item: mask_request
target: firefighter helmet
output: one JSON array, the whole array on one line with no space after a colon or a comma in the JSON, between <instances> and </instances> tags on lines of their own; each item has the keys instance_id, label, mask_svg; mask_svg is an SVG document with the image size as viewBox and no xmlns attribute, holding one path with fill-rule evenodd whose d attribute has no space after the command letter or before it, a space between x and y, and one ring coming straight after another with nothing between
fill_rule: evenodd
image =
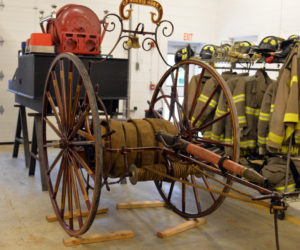
<instances>
[{"instance_id":1,"label":"firefighter helmet","mask_svg":"<svg viewBox=\"0 0 300 250\"><path fill-rule=\"evenodd\" d=\"M193 56L194 56L194 52L191 48L189 44L187 47L180 49L175 53L175 63L177 63L188 59Z\"/></svg>"},{"instance_id":2,"label":"firefighter helmet","mask_svg":"<svg viewBox=\"0 0 300 250\"><path fill-rule=\"evenodd\" d=\"M205 45L204 45L200 52L200 55L201 59L211 59L215 53L216 49L215 45L209 44Z\"/></svg>"},{"instance_id":3,"label":"firefighter helmet","mask_svg":"<svg viewBox=\"0 0 300 250\"><path fill-rule=\"evenodd\" d=\"M247 41L236 41L232 47L232 50L236 52L238 52L244 54L248 54L250 50L253 45L253 44Z\"/></svg>"},{"instance_id":4,"label":"firefighter helmet","mask_svg":"<svg viewBox=\"0 0 300 250\"><path fill-rule=\"evenodd\" d=\"M278 37L272 36L268 36L263 39L262 40L259 45L257 50L265 52L274 52L278 50L280 46L281 42L282 44L283 39Z\"/></svg>"}]
</instances>

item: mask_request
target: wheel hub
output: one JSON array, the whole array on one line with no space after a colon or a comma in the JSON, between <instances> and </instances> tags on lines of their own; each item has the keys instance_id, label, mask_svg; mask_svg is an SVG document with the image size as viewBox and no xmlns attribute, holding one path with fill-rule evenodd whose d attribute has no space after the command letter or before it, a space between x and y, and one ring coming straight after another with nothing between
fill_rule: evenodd
<instances>
[{"instance_id":1,"label":"wheel hub","mask_svg":"<svg viewBox=\"0 0 300 250\"><path fill-rule=\"evenodd\" d=\"M59 142L59 146L61 149L65 149L69 148L70 144L68 139L66 138L62 138Z\"/></svg>"}]
</instances>

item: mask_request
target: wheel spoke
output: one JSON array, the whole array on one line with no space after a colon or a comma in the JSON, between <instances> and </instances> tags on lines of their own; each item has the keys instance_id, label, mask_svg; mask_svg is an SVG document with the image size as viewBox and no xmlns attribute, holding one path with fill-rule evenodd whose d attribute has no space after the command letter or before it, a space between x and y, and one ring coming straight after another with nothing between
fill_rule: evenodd
<instances>
[{"instance_id":1,"label":"wheel spoke","mask_svg":"<svg viewBox=\"0 0 300 250\"><path fill-rule=\"evenodd\" d=\"M68 82L68 110L67 114L68 118L68 131L71 127L71 120L72 104L72 100L73 84L73 64L70 60L69 65Z\"/></svg>"},{"instance_id":2,"label":"wheel spoke","mask_svg":"<svg viewBox=\"0 0 300 250\"><path fill-rule=\"evenodd\" d=\"M85 120L85 119L89 112L90 108L90 106L87 106L85 110L82 115L77 122L76 126L73 129L71 133L68 138L69 140L73 137L74 137L77 132L82 126Z\"/></svg>"},{"instance_id":3,"label":"wheel spoke","mask_svg":"<svg viewBox=\"0 0 300 250\"><path fill-rule=\"evenodd\" d=\"M84 137L89 140L95 140L95 137L90 133L88 133L80 129L77 131L77 134L83 137Z\"/></svg>"},{"instance_id":4,"label":"wheel spoke","mask_svg":"<svg viewBox=\"0 0 300 250\"><path fill-rule=\"evenodd\" d=\"M173 74L175 72L172 72L171 77L172 75L173 86L172 84L171 91L171 97L170 110L169 119L167 120L170 120L173 115L174 111L175 101L177 97L177 88L178 74L179 70L177 67L176 73L175 80Z\"/></svg>"},{"instance_id":5,"label":"wheel spoke","mask_svg":"<svg viewBox=\"0 0 300 250\"><path fill-rule=\"evenodd\" d=\"M185 214L186 202L186 184L182 183L182 210Z\"/></svg>"},{"instance_id":6,"label":"wheel spoke","mask_svg":"<svg viewBox=\"0 0 300 250\"><path fill-rule=\"evenodd\" d=\"M185 67L184 85L184 97L183 108L185 109L183 109L186 114L188 113L188 98L189 82L189 64L186 64Z\"/></svg>"},{"instance_id":7,"label":"wheel spoke","mask_svg":"<svg viewBox=\"0 0 300 250\"><path fill-rule=\"evenodd\" d=\"M200 201L199 197L198 190L197 188L193 187L193 190L195 198L197 209L199 214L200 212L201 214L201 208ZM191 175L191 182L194 184L196 184L195 177L194 175Z\"/></svg>"},{"instance_id":8,"label":"wheel spoke","mask_svg":"<svg viewBox=\"0 0 300 250\"><path fill-rule=\"evenodd\" d=\"M53 199L56 199L56 197L59 187L62 175L63 174L65 179L65 157L63 157L61 161L60 167L57 177L55 186L53 194ZM63 184L65 182L64 178L63 180Z\"/></svg>"},{"instance_id":9,"label":"wheel spoke","mask_svg":"<svg viewBox=\"0 0 300 250\"><path fill-rule=\"evenodd\" d=\"M69 142L70 145L83 146L90 146L95 145L95 140L91 141L77 141Z\"/></svg>"},{"instance_id":10,"label":"wheel spoke","mask_svg":"<svg viewBox=\"0 0 300 250\"><path fill-rule=\"evenodd\" d=\"M81 190L85 201L87 206L88 210L90 210L91 206L86 189L84 185L84 181L83 181L77 164L74 160L70 154L69 153L69 158L74 166L75 172L75 174L80 185Z\"/></svg>"},{"instance_id":11,"label":"wheel spoke","mask_svg":"<svg viewBox=\"0 0 300 250\"><path fill-rule=\"evenodd\" d=\"M91 175L94 179L94 175L95 176L93 172L89 167L88 165L81 157L76 151L72 150L70 150L77 162L84 168L85 168L89 175Z\"/></svg>"},{"instance_id":12,"label":"wheel spoke","mask_svg":"<svg viewBox=\"0 0 300 250\"><path fill-rule=\"evenodd\" d=\"M65 204L66 195L67 179L67 170L65 167L64 172L63 180L62 189L61 204L61 209L60 214L61 212L61 217L64 218Z\"/></svg>"},{"instance_id":13,"label":"wheel spoke","mask_svg":"<svg viewBox=\"0 0 300 250\"><path fill-rule=\"evenodd\" d=\"M67 173L68 187L68 200L69 216L69 226L72 231L73 229L73 217L74 219L73 210L73 205L72 190L72 186L71 171L71 167L67 167Z\"/></svg>"},{"instance_id":14,"label":"wheel spoke","mask_svg":"<svg viewBox=\"0 0 300 250\"><path fill-rule=\"evenodd\" d=\"M167 99L167 95L165 95L165 94L162 88L161 87L160 91L162 95L161 97L162 97L168 108L170 111L170 105ZM173 117L174 123L178 125L178 123L177 119L175 115L173 115ZM173 98L169 96L171 99Z\"/></svg>"},{"instance_id":15,"label":"wheel spoke","mask_svg":"<svg viewBox=\"0 0 300 250\"><path fill-rule=\"evenodd\" d=\"M210 121L198 128L193 129L193 133L194 132L200 131L208 127L218 121L228 116L229 114L230 116L230 111L226 113L219 117L218 117L215 119L211 121Z\"/></svg>"},{"instance_id":16,"label":"wheel spoke","mask_svg":"<svg viewBox=\"0 0 300 250\"><path fill-rule=\"evenodd\" d=\"M64 63L62 58L59 62L60 68L60 76L61 90L62 100L64 116L64 123L66 127L66 131L67 130L68 124L68 117L67 106L66 93L65 80Z\"/></svg>"},{"instance_id":17,"label":"wheel spoke","mask_svg":"<svg viewBox=\"0 0 300 250\"><path fill-rule=\"evenodd\" d=\"M62 126L61 121L57 112L56 107L54 103L53 99L49 91L47 91L46 95L49 102L54 113L54 115L56 119L57 123L61 130L62 130Z\"/></svg>"},{"instance_id":18,"label":"wheel spoke","mask_svg":"<svg viewBox=\"0 0 300 250\"><path fill-rule=\"evenodd\" d=\"M47 174L50 174L51 172L54 168L59 160L63 154L63 150L61 150L58 155L57 155L55 159L51 165L48 171L47 170Z\"/></svg>"},{"instance_id":19,"label":"wheel spoke","mask_svg":"<svg viewBox=\"0 0 300 250\"><path fill-rule=\"evenodd\" d=\"M173 181L170 186L170 188L168 194L168 201L170 202L174 187L175 183L175 181Z\"/></svg>"},{"instance_id":20,"label":"wheel spoke","mask_svg":"<svg viewBox=\"0 0 300 250\"><path fill-rule=\"evenodd\" d=\"M74 100L72 113L70 123L70 128L72 128L74 124L76 115L79 102L80 95L82 84L82 79L80 76L78 84L76 88L76 92Z\"/></svg>"},{"instance_id":21,"label":"wheel spoke","mask_svg":"<svg viewBox=\"0 0 300 250\"><path fill-rule=\"evenodd\" d=\"M202 175L202 178L206 186L210 191L211 189L210 185L205 175ZM212 192L210 192L210 194L214 202L216 202L217 199L216 198L214 193Z\"/></svg>"},{"instance_id":22,"label":"wheel spoke","mask_svg":"<svg viewBox=\"0 0 300 250\"><path fill-rule=\"evenodd\" d=\"M46 118L44 118L45 121L52 129L59 137L62 137L62 135L60 131L55 126L51 121Z\"/></svg>"},{"instance_id":23,"label":"wheel spoke","mask_svg":"<svg viewBox=\"0 0 300 250\"><path fill-rule=\"evenodd\" d=\"M91 132L88 119L88 115L85 120L85 126L87 133L91 135Z\"/></svg>"},{"instance_id":24,"label":"wheel spoke","mask_svg":"<svg viewBox=\"0 0 300 250\"><path fill-rule=\"evenodd\" d=\"M76 216L78 220L79 226L80 227L82 227L83 224L82 215L80 203L78 191L74 170L75 166L70 162L69 161L71 176L72 176L72 180L74 192L76 208Z\"/></svg>"},{"instance_id":25,"label":"wheel spoke","mask_svg":"<svg viewBox=\"0 0 300 250\"><path fill-rule=\"evenodd\" d=\"M189 119L191 119L193 115L196 105L198 98L200 94L200 90L202 85L202 80L205 72L205 68L202 68L202 71L201 71L198 83L196 89L193 99L191 107L189 114Z\"/></svg>"},{"instance_id":26,"label":"wheel spoke","mask_svg":"<svg viewBox=\"0 0 300 250\"><path fill-rule=\"evenodd\" d=\"M65 120L64 117L63 107L60 93L57 81L57 79L55 71L51 71L52 78L52 82L54 87L55 94L58 107L61 119L60 119L62 123L62 129L65 129L65 125L63 121Z\"/></svg>"}]
</instances>

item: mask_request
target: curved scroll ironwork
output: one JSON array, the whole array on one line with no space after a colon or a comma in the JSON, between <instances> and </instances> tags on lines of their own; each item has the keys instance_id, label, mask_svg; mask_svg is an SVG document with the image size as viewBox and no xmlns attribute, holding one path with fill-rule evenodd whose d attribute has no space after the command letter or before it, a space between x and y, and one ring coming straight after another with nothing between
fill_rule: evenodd
<instances>
[{"instance_id":1,"label":"curved scroll ironwork","mask_svg":"<svg viewBox=\"0 0 300 250\"><path fill-rule=\"evenodd\" d=\"M171 65L169 65L163 56L161 52L160 48L158 44L158 32L160 28L161 27L162 27L162 35L165 37L169 37L173 34L174 30L174 26L171 22L167 20L162 20L157 26L155 30L155 43L159 54L162 59L167 66L171 67ZM170 25L170 31L168 31L168 26L166 25ZM163 25L165 25L166 26L161 26ZM167 33L168 32L170 33Z\"/></svg>"},{"instance_id":2,"label":"curved scroll ironwork","mask_svg":"<svg viewBox=\"0 0 300 250\"><path fill-rule=\"evenodd\" d=\"M144 30L144 24L139 22L134 30L124 28L123 22L122 18L118 14L110 13L105 16L102 22L102 25L106 33L107 32L112 32L116 30L117 26L121 28L116 42L111 50L102 60L98 61L91 61L91 63L100 63L106 60L110 57L122 39L128 38L128 40L123 42L123 49L128 50L132 48L125 45L130 39L132 43L133 42L131 34L135 36L140 35L146 36L142 42L142 47L144 51L150 51L153 46L151 45L154 43L162 60L167 66L172 67L167 62L162 53L159 46L158 39L160 32L165 37L169 37L173 34L174 30L174 26L171 22L167 20L163 20L155 24L156 26L155 31L150 32ZM116 21L108 21L109 18L116 18ZM127 33L128 35L123 34Z\"/></svg>"}]
</instances>

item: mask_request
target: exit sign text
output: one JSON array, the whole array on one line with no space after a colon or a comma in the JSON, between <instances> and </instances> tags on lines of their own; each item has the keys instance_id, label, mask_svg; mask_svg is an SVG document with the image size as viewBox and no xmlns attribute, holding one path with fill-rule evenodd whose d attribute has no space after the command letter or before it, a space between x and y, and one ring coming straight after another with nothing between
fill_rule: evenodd
<instances>
[{"instance_id":1,"label":"exit sign text","mask_svg":"<svg viewBox=\"0 0 300 250\"><path fill-rule=\"evenodd\" d=\"M184 35L183 40L186 41L192 41L193 35L193 33L184 33Z\"/></svg>"}]
</instances>

